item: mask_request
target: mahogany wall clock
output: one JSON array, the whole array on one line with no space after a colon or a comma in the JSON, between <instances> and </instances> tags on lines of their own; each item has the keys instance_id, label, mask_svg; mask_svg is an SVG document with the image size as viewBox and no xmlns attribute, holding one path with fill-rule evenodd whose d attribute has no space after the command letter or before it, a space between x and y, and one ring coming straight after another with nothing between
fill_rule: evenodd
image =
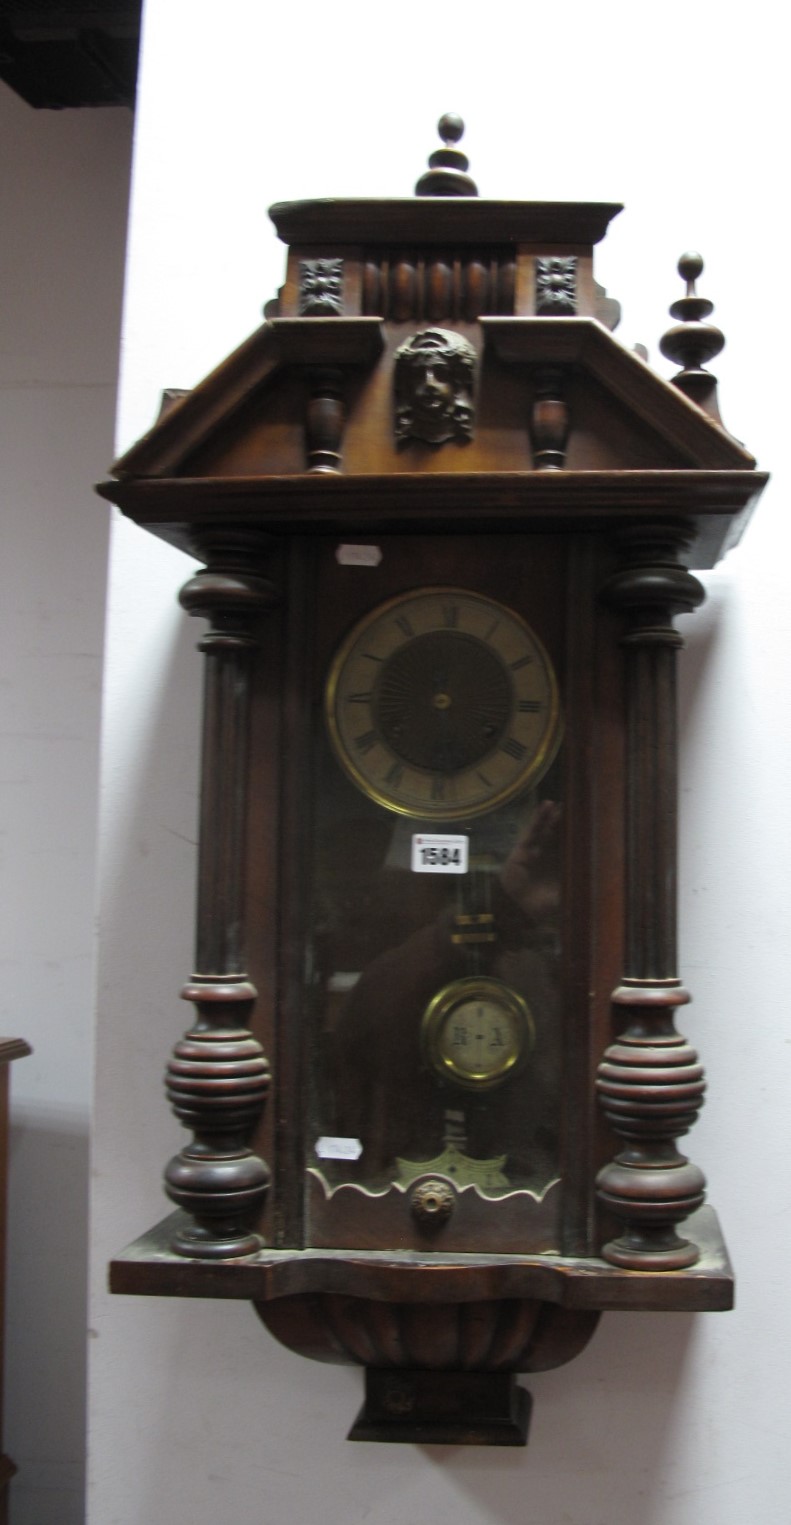
<instances>
[{"instance_id":1,"label":"mahogany wall clock","mask_svg":"<svg viewBox=\"0 0 791 1525\"><path fill-rule=\"evenodd\" d=\"M113 1262L116 1291L251 1299L272 1334L309 1356L365 1367L367 1397L352 1438L522 1444L530 1402L515 1375L563 1364L585 1346L603 1309L717 1309L731 1305L732 1274L700 1171L677 1147L702 1104L703 1069L673 1020L688 998L676 965L675 615L702 601L694 569L710 567L739 536L766 479L721 423L708 362L723 342L696 287L702 261L687 255L664 351L682 367L669 384L613 337L619 309L593 278L593 253L617 205L483 201L469 175L458 118L448 117L413 200L298 202L271 211L288 251L286 282L263 327L126 453L101 491L135 521L205 563L183 590L184 608L208 622L196 962L183 993L197 1014L167 1066L170 1101L193 1137L166 1167L166 1187L177 1211Z\"/></svg>"}]
</instances>

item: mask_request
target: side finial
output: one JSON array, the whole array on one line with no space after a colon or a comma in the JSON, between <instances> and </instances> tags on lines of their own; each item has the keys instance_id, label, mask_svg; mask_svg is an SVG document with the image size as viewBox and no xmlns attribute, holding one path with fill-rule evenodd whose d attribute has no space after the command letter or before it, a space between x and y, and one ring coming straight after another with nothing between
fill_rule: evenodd
<instances>
[{"instance_id":1,"label":"side finial","mask_svg":"<svg viewBox=\"0 0 791 1525\"><path fill-rule=\"evenodd\" d=\"M438 122L438 131L444 145L429 156L429 168L420 178L415 187L415 194L421 196L478 196L477 185L467 173L470 164L465 154L455 146L464 134L464 123L461 117L454 113L445 113Z\"/></svg>"},{"instance_id":2,"label":"side finial","mask_svg":"<svg viewBox=\"0 0 791 1525\"><path fill-rule=\"evenodd\" d=\"M697 252L686 252L678 261L678 272L686 283L686 294L671 305L669 315L678 320L659 341L662 355L683 367L672 379L673 383L721 426L716 393L717 379L705 369L706 362L720 353L725 343L724 335L718 327L705 321L713 311L713 302L696 294L696 283L704 268L703 259Z\"/></svg>"}]
</instances>

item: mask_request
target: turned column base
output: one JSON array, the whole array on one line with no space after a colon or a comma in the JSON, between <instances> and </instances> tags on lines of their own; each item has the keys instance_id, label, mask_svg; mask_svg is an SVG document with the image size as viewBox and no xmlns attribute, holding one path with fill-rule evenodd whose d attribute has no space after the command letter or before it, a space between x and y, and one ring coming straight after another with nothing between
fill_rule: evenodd
<instances>
[{"instance_id":1,"label":"turned column base","mask_svg":"<svg viewBox=\"0 0 791 1525\"><path fill-rule=\"evenodd\" d=\"M666 1144L664 1161L652 1163L635 1151L636 1157L629 1161L621 1155L601 1170L597 1179L597 1194L603 1206L625 1223L624 1233L602 1247L601 1256L611 1264L627 1269L660 1271L687 1268L697 1263L700 1253L697 1245L679 1236L675 1229L704 1202L706 1179L699 1168Z\"/></svg>"},{"instance_id":2,"label":"turned column base","mask_svg":"<svg viewBox=\"0 0 791 1525\"><path fill-rule=\"evenodd\" d=\"M258 1253L263 1244L262 1238L255 1233L239 1234L226 1238L220 1238L207 1229L196 1224L175 1234L171 1242L171 1247L175 1253L191 1259L218 1260L243 1258Z\"/></svg>"},{"instance_id":3,"label":"turned column base","mask_svg":"<svg viewBox=\"0 0 791 1525\"><path fill-rule=\"evenodd\" d=\"M181 1255L206 1259L222 1259L253 1254L262 1247L262 1238L251 1230L250 1225L259 1212L268 1190L270 1173L264 1163L248 1149L216 1155L206 1148L187 1148L171 1160L165 1172L166 1191L171 1200L193 1216L193 1222L179 1228L173 1240L173 1249Z\"/></svg>"}]
</instances>

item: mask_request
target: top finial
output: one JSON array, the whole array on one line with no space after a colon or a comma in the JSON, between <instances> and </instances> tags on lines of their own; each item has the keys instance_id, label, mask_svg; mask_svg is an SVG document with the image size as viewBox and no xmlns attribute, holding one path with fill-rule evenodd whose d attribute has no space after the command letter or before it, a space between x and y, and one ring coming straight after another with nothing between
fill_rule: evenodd
<instances>
[{"instance_id":1,"label":"top finial","mask_svg":"<svg viewBox=\"0 0 791 1525\"><path fill-rule=\"evenodd\" d=\"M677 266L678 272L686 284L686 294L671 304L670 314L677 321L660 340L660 350L669 359L681 365L682 369L672 378L674 384L717 422L721 423L716 394L716 378L705 369L706 363L721 351L725 343L724 336L717 326L706 321L713 311L713 302L697 294L696 283L704 268L703 258L698 253L690 251L681 255Z\"/></svg>"},{"instance_id":2,"label":"top finial","mask_svg":"<svg viewBox=\"0 0 791 1525\"><path fill-rule=\"evenodd\" d=\"M438 131L444 145L429 156L429 168L420 178L415 187L415 194L422 196L477 196L478 192L475 183L467 173L469 162L465 154L454 146L464 134L464 120L455 113L445 113L438 123Z\"/></svg>"},{"instance_id":3,"label":"top finial","mask_svg":"<svg viewBox=\"0 0 791 1525\"><path fill-rule=\"evenodd\" d=\"M698 252L689 251L681 255L677 263L678 272L687 284L687 296L694 295L694 288L696 280L703 273L704 263L702 257Z\"/></svg>"},{"instance_id":4,"label":"top finial","mask_svg":"<svg viewBox=\"0 0 791 1525\"><path fill-rule=\"evenodd\" d=\"M704 263L700 254L690 250L680 256L677 265L678 273L686 284L686 294L671 305L670 314L681 322L698 322L708 317L713 311L713 302L697 295L696 283L704 268Z\"/></svg>"},{"instance_id":5,"label":"top finial","mask_svg":"<svg viewBox=\"0 0 791 1525\"><path fill-rule=\"evenodd\" d=\"M445 113L441 118L438 124L438 132L444 143L457 143L464 134L465 125L463 120L457 113Z\"/></svg>"}]
</instances>

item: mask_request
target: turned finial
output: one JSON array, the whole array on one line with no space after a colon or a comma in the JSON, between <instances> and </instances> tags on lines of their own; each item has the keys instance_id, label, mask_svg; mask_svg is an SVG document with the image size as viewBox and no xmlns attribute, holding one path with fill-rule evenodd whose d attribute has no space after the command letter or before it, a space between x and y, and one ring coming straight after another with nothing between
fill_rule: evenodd
<instances>
[{"instance_id":1,"label":"turned finial","mask_svg":"<svg viewBox=\"0 0 791 1525\"><path fill-rule=\"evenodd\" d=\"M432 153L429 158L429 168L420 178L415 187L415 194L422 196L478 196L477 185L467 172L469 165L469 158L456 145L463 136L465 124L460 116L454 113L444 113L438 124L438 130L443 146Z\"/></svg>"},{"instance_id":2,"label":"turned finial","mask_svg":"<svg viewBox=\"0 0 791 1525\"><path fill-rule=\"evenodd\" d=\"M704 268L703 259L697 252L688 251L679 258L677 269L686 284L686 294L671 304L670 315L677 320L660 341L660 351L669 359L681 365L682 369L672 379L674 384L717 422L721 423L716 394L716 378L705 369L705 363L720 353L726 341L718 326L705 321L713 311L713 302L697 294L696 283Z\"/></svg>"}]
</instances>

